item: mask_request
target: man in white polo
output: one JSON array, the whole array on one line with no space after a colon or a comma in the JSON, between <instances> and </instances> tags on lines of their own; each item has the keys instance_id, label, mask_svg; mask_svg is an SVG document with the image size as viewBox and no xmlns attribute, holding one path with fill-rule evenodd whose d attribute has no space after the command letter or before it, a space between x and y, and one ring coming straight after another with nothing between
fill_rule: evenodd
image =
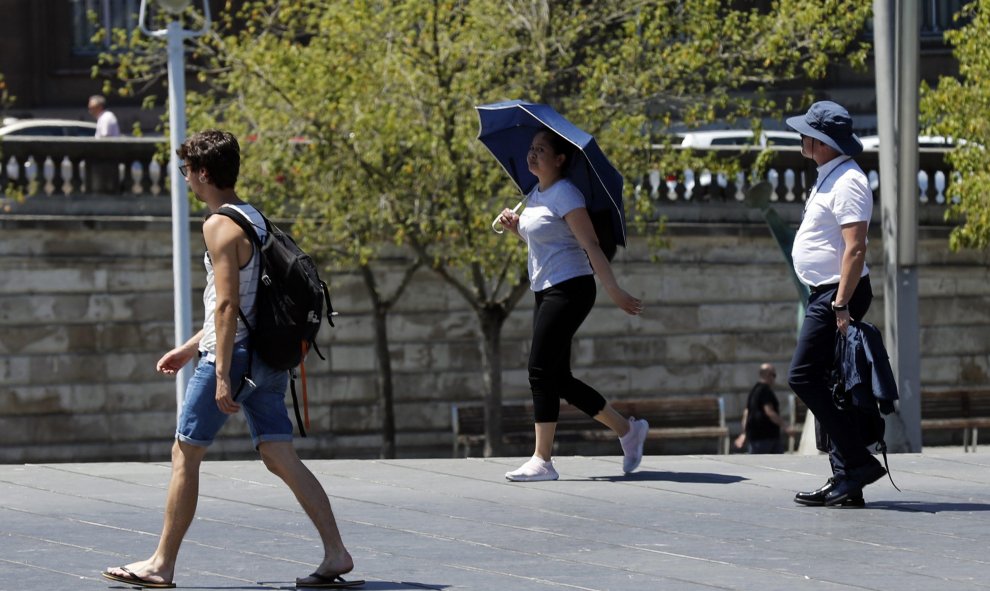
<instances>
[{"instance_id":1,"label":"man in white polo","mask_svg":"<svg viewBox=\"0 0 990 591\"><path fill-rule=\"evenodd\" d=\"M818 165L817 180L807 199L802 222L795 237L792 252L795 273L811 290L805 317L791 364L788 379L789 385L814 414L831 441L829 454L833 475L818 491L796 493L795 502L803 505L857 507L864 506L862 489L885 475L886 471L861 442L855 425L848 414L838 409L832 399L828 378L833 366L837 330L845 334L851 319L862 320L872 301L872 291L866 262L867 232L873 208L873 197L866 175L853 159L864 148L852 129L852 121L846 109L829 100L813 103L806 114L787 119L787 124L801 134L801 154Z\"/></svg>"},{"instance_id":2,"label":"man in white polo","mask_svg":"<svg viewBox=\"0 0 990 591\"><path fill-rule=\"evenodd\" d=\"M104 96L100 95L94 95L89 98L87 107L89 112L97 121L97 128L94 136L98 138L107 137L116 137L121 135L117 118L114 113L106 109L106 100Z\"/></svg>"}]
</instances>

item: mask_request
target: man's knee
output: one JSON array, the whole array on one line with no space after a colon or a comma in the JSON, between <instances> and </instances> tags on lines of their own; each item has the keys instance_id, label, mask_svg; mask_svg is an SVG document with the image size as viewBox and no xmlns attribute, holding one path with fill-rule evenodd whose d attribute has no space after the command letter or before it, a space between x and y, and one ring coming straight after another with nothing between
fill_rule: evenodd
<instances>
[{"instance_id":1,"label":"man's knee","mask_svg":"<svg viewBox=\"0 0 990 591\"><path fill-rule=\"evenodd\" d=\"M172 452L172 464L176 469L198 470L201 463L207 452L207 448L200 446L190 444L176 439L173 445Z\"/></svg>"},{"instance_id":2,"label":"man's knee","mask_svg":"<svg viewBox=\"0 0 990 591\"><path fill-rule=\"evenodd\" d=\"M270 442L262 442L258 448L263 462L268 470L274 474L279 476L283 476L287 469L291 468L294 464L301 462L291 442L272 441Z\"/></svg>"}]
</instances>

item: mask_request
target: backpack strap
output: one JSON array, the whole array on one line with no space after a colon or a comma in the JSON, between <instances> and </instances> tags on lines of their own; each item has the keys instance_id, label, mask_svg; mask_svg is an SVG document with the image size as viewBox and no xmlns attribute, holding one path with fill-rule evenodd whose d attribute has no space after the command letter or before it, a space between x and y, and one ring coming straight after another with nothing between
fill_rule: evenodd
<instances>
[{"instance_id":1,"label":"backpack strap","mask_svg":"<svg viewBox=\"0 0 990 591\"><path fill-rule=\"evenodd\" d=\"M299 405L295 385L295 374L293 370L290 375L290 389L293 401L293 405L297 424L301 437L307 437L304 427L304 424L300 414ZM308 407L307 409L307 415L308 413Z\"/></svg>"},{"instance_id":2,"label":"backpack strap","mask_svg":"<svg viewBox=\"0 0 990 591\"><path fill-rule=\"evenodd\" d=\"M255 230L255 225L243 214L239 210L221 207L215 213L226 217L234 221L244 232L255 246L259 257L259 266L261 263L261 249L265 246ZM290 372L290 387L297 424L301 437L307 437L300 414L295 385L295 374ZM254 385L251 375L254 353L249 356L247 372L233 397L235 401L247 382ZM243 311L239 308L238 312L242 321L247 328L249 335L249 343L253 338L254 328L250 325ZM308 416L308 402L306 399L305 374L303 374L304 401L307 405L305 411L307 416L305 423L308 428L309 423ZM272 226L268 218L261 214L265 224L267 235L271 236ZM329 304L329 297L325 282L323 286ZM261 276L266 275L263 268L259 270Z\"/></svg>"},{"instance_id":3,"label":"backpack strap","mask_svg":"<svg viewBox=\"0 0 990 591\"><path fill-rule=\"evenodd\" d=\"M233 220L242 230L252 242L255 247L258 254L259 265L261 265L261 248L263 248L263 244L255 229L254 224L242 213L236 209L220 207L215 213ZM243 311L239 308L238 310L240 318L247 328L250 336L254 330L249 323ZM266 231L270 233L270 221L262 214L261 214L266 226ZM264 269L259 267L259 274L264 275Z\"/></svg>"}]
</instances>

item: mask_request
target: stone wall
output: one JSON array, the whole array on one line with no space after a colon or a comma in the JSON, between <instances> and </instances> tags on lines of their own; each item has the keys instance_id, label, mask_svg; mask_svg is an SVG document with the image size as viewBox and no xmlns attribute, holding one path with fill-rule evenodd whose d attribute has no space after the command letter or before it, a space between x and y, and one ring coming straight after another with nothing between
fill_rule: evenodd
<instances>
[{"instance_id":1,"label":"stone wall","mask_svg":"<svg viewBox=\"0 0 990 591\"><path fill-rule=\"evenodd\" d=\"M76 217L4 215L0 223L0 462L167 459L175 418L174 382L154 372L155 362L172 342L171 239L169 219L157 217ZM740 407L762 361L770 361L785 369L794 345L797 315L796 294L779 250L758 215L739 204L689 204L670 211L669 246L654 260L643 239L636 239L614 261L621 284L647 302L642 318L627 317L600 292L598 303L578 335L573 349L575 374L613 398L703 394L726 395L732 428L737 431ZM450 454L450 403L482 399L482 382L476 318L459 296L430 271L421 271L390 318L391 352L395 370L398 452L401 458ZM320 345L329 360L308 360L311 437L297 441L304 455L315 457L370 457L378 454L380 414L369 302L357 274L334 273L330 279L338 327L321 332ZM986 253L949 253L944 227L929 227L921 233L920 305L923 387L990 384L990 277ZM504 326L505 398L528 397L526 369L532 298L526 296ZM210 456L218 459L252 455L243 420L233 418ZM868 319L882 326L882 250L874 227L870 255L877 297ZM202 242L196 222L192 234L195 324L201 323ZM785 216L797 219L799 204L783 204ZM385 276L399 268L384 262L379 268ZM777 385L782 399L787 385Z\"/></svg>"}]
</instances>

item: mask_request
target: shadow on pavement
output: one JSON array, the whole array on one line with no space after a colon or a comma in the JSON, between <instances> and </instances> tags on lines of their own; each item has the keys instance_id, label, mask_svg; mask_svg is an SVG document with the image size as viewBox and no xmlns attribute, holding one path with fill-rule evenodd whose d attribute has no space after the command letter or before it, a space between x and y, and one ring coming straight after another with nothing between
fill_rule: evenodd
<instances>
[{"instance_id":1,"label":"shadow on pavement","mask_svg":"<svg viewBox=\"0 0 990 591\"><path fill-rule=\"evenodd\" d=\"M440 591L446 589L451 585L423 583L404 581L368 581L361 586L352 589L368 591L395 591L418 590L433 590ZM262 587L192 587L182 586L186 589L220 590L251 589L255 590L264 589L294 590L298 589L293 582L283 581L259 581L258 584Z\"/></svg>"},{"instance_id":2,"label":"shadow on pavement","mask_svg":"<svg viewBox=\"0 0 990 591\"><path fill-rule=\"evenodd\" d=\"M959 503L944 502L892 501L868 501L865 509L878 509L898 511L935 514L945 512L973 512L990 511L990 504L986 503L969 503L965 502Z\"/></svg>"},{"instance_id":3,"label":"shadow on pavement","mask_svg":"<svg viewBox=\"0 0 990 591\"><path fill-rule=\"evenodd\" d=\"M744 477L732 475L707 473L656 471L639 471L631 474L618 476L614 475L597 477L590 477L591 480L599 481L620 482L653 481L659 481L685 483L714 484L729 484L741 482L749 479Z\"/></svg>"}]
</instances>

